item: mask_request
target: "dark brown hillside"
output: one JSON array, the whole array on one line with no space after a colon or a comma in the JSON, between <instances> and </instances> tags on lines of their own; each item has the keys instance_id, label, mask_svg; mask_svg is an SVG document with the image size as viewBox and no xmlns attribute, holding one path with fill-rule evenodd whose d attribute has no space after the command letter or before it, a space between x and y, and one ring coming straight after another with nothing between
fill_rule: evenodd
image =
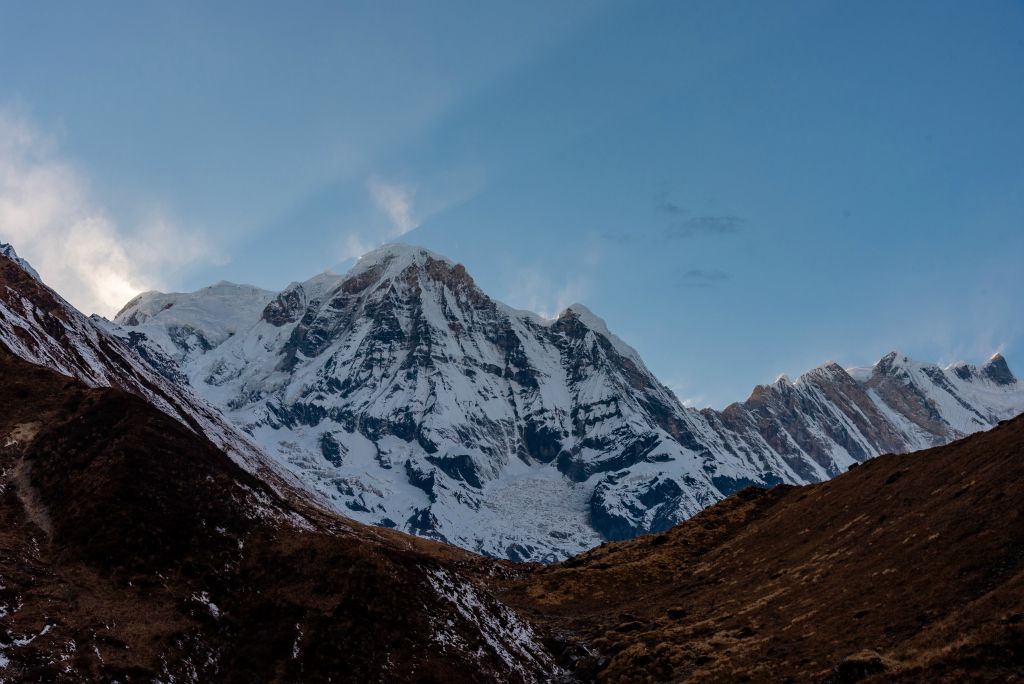
<instances>
[{"instance_id":1,"label":"dark brown hillside","mask_svg":"<svg viewBox=\"0 0 1024 684\"><path fill-rule=\"evenodd\" d=\"M555 566L534 566L504 597L565 632L578 634L609 661L597 677L608 682L680 681L695 682L903 682L1024 681L1024 416L986 432L943 447L908 455L878 457L828 482L811 486L742 491L665 533L606 545Z\"/></svg>"},{"instance_id":2,"label":"dark brown hillside","mask_svg":"<svg viewBox=\"0 0 1024 684\"><path fill-rule=\"evenodd\" d=\"M553 667L544 650L522 634L524 625L463 573L484 561L453 548L356 524L290 503L175 420L120 390L90 388L0 351L0 681L221 681L472 681L548 679Z\"/></svg>"}]
</instances>

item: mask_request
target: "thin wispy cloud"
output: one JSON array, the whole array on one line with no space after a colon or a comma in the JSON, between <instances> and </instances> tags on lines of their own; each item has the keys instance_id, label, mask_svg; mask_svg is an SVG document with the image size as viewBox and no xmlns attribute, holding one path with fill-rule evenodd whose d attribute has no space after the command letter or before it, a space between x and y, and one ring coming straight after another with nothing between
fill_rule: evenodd
<instances>
[{"instance_id":1,"label":"thin wispy cloud","mask_svg":"<svg viewBox=\"0 0 1024 684\"><path fill-rule=\"evenodd\" d=\"M216 261L216 255L206 240L198 234L183 230L156 210L144 224L125 229L91 196L86 175L60 155L56 140L40 131L26 115L14 110L0 108L0 241L10 242L37 269L45 281L82 311L110 316L140 291L163 287L168 274L198 261Z\"/></svg>"},{"instance_id":2,"label":"thin wispy cloud","mask_svg":"<svg viewBox=\"0 0 1024 684\"><path fill-rule=\"evenodd\" d=\"M682 205L671 199L668 192L662 192L655 197L654 208L659 213L674 217L679 222L667 228L664 234L671 239L684 239L705 236L723 236L732 235L740 232L745 224L743 219L733 215L706 215L687 216L690 212Z\"/></svg>"},{"instance_id":3,"label":"thin wispy cloud","mask_svg":"<svg viewBox=\"0 0 1024 684\"><path fill-rule=\"evenodd\" d=\"M388 182L373 175L368 181L367 185L373 201L378 208L385 213L391 223L391 236L397 237L407 233L419 225L413 213L413 200L415 193L414 189L401 184Z\"/></svg>"},{"instance_id":4,"label":"thin wispy cloud","mask_svg":"<svg viewBox=\"0 0 1024 684\"><path fill-rule=\"evenodd\" d=\"M672 215L681 215L685 213L685 208L669 199L667 193L663 193L656 198L655 207L658 211Z\"/></svg>"},{"instance_id":5,"label":"thin wispy cloud","mask_svg":"<svg viewBox=\"0 0 1024 684\"><path fill-rule=\"evenodd\" d=\"M619 245L625 246L635 244L640 241L645 239L645 236L623 232L616 232L604 231L598 235L603 240Z\"/></svg>"},{"instance_id":6,"label":"thin wispy cloud","mask_svg":"<svg viewBox=\"0 0 1024 684\"><path fill-rule=\"evenodd\" d=\"M343 260L359 257L384 243L397 239L418 227L422 221L413 204L417 188L405 184L389 181L373 174L366 180L366 189L373 209L384 221L373 221L371 226L359 232L351 232L342 236L339 242L339 250L338 259Z\"/></svg>"},{"instance_id":7,"label":"thin wispy cloud","mask_svg":"<svg viewBox=\"0 0 1024 684\"><path fill-rule=\"evenodd\" d=\"M724 283L730 279L729 273L719 270L689 269L682 274L681 278L681 282L684 287L699 288L706 288L715 286Z\"/></svg>"},{"instance_id":8,"label":"thin wispy cloud","mask_svg":"<svg viewBox=\"0 0 1024 684\"><path fill-rule=\"evenodd\" d=\"M744 220L735 216L717 216L705 215L687 219L679 225L672 228L668 231L668 237L676 239L684 239L705 236L725 236L734 235L742 231Z\"/></svg>"},{"instance_id":9,"label":"thin wispy cloud","mask_svg":"<svg viewBox=\"0 0 1024 684\"><path fill-rule=\"evenodd\" d=\"M537 267L521 268L514 278L510 289L502 298L513 306L533 312L545 318L552 319L572 304L583 301L590 292L591 280L588 275L580 273L554 276Z\"/></svg>"},{"instance_id":10,"label":"thin wispy cloud","mask_svg":"<svg viewBox=\"0 0 1024 684\"><path fill-rule=\"evenodd\" d=\"M694 394L693 382L677 376L668 378L663 381L664 386L670 390L684 407L697 409L708 406L704 396L700 394Z\"/></svg>"},{"instance_id":11,"label":"thin wispy cloud","mask_svg":"<svg viewBox=\"0 0 1024 684\"><path fill-rule=\"evenodd\" d=\"M356 234L348 234L342 238L340 246L340 254L339 259L343 260L360 257L380 245L380 242L372 242L368 241Z\"/></svg>"},{"instance_id":12,"label":"thin wispy cloud","mask_svg":"<svg viewBox=\"0 0 1024 684\"><path fill-rule=\"evenodd\" d=\"M482 168L471 164L457 164L453 166L423 172L415 177L415 182L404 180L400 181L378 174L371 174L358 186L365 203L353 214L343 218L341 224L352 228L343 232L336 240L336 260L341 261L359 257L385 243L394 241L419 228L428 220L475 197L486 186L486 174Z\"/></svg>"},{"instance_id":13,"label":"thin wispy cloud","mask_svg":"<svg viewBox=\"0 0 1024 684\"><path fill-rule=\"evenodd\" d=\"M734 216L696 216L685 220L681 223L651 232L603 231L598 236L603 240L617 245L656 244L667 241L734 236L743 232L745 220Z\"/></svg>"},{"instance_id":14,"label":"thin wispy cloud","mask_svg":"<svg viewBox=\"0 0 1024 684\"><path fill-rule=\"evenodd\" d=\"M734 215L716 215L708 214L693 216L687 216L690 212L681 204L671 199L667 191L655 196L654 207L657 213L664 215L662 219L664 223L661 227L653 227L645 230L603 231L598 235L604 241L623 246L638 244L657 244L665 241L684 240L704 237L709 238L733 236L742 232L745 226L745 219Z\"/></svg>"}]
</instances>

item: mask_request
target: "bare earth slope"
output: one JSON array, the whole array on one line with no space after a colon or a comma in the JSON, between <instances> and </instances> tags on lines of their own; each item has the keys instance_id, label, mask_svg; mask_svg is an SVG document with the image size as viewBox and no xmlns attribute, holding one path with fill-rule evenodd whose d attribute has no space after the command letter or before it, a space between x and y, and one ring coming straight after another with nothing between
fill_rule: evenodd
<instances>
[{"instance_id":1,"label":"bare earth slope","mask_svg":"<svg viewBox=\"0 0 1024 684\"><path fill-rule=\"evenodd\" d=\"M1024 418L1017 418L987 432L917 454L878 457L824 484L743 491L662 534L602 546L555 566L536 566L511 586L506 599L535 611L536 618L583 637L608 660L598 679L611 682L673 681L712 682L754 681L845 682L1024 681Z\"/></svg>"}]
</instances>

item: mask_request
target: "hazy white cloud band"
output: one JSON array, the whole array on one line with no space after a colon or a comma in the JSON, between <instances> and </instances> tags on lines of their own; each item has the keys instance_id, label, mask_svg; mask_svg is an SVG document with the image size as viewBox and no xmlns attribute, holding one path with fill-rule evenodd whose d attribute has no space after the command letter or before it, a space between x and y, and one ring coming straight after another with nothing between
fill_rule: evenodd
<instances>
[{"instance_id":1,"label":"hazy white cloud band","mask_svg":"<svg viewBox=\"0 0 1024 684\"><path fill-rule=\"evenodd\" d=\"M80 170L59 155L55 142L41 132L25 116L0 108L0 241L8 242L39 271L44 280L83 312L111 316L132 297L144 290L162 287L168 274L198 260L211 260L214 254L203 237L182 230L163 217L157 217L129 230L119 226L89 195L87 180Z\"/></svg>"}]
</instances>

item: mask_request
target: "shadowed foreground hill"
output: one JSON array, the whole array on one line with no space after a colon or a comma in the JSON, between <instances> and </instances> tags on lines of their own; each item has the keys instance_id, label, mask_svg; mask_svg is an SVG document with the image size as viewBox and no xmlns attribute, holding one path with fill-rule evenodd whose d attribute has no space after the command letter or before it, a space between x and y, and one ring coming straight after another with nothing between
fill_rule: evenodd
<instances>
[{"instance_id":1,"label":"shadowed foreground hill","mask_svg":"<svg viewBox=\"0 0 1024 684\"><path fill-rule=\"evenodd\" d=\"M536 567L511 586L505 599L534 611L536 619L582 637L609 661L597 676L604 681L781 682L1024 681L1024 416L989 431L942 447L907 455L878 457L826 483L803 487L777 487L768 491L747 489L664 533L600 547L556 566Z\"/></svg>"},{"instance_id":2,"label":"shadowed foreground hill","mask_svg":"<svg viewBox=\"0 0 1024 684\"><path fill-rule=\"evenodd\" d=\"M462 572L486 561L451 547L325 515L248 474L212 444L138 398L116 389L91 389L76 381L0 352L0 681L241 682L284 681L547 681L556 669L528 626Z\"/></svg>"}]
</instances>

